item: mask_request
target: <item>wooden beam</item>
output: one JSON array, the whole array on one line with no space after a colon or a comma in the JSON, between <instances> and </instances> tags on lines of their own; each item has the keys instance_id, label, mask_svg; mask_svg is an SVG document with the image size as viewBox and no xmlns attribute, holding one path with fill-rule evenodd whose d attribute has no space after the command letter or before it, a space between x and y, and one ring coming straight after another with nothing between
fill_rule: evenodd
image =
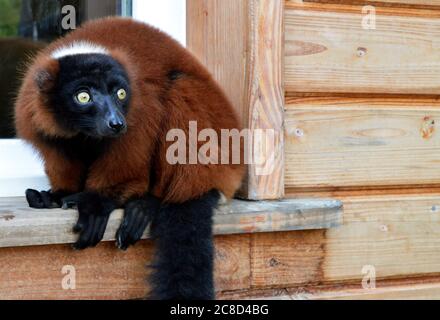
<instances>
[{"instance_id":1,"label":"wooden beam","mask_svg":"<svg viewBox=\"0 0 440 320\"><path fill-rule=\"evenodd\" d=\"M283 21L284 0L187 0L187 46L211 72L222 87L242 118L243 125L253 133L261 129L274 131L274 140L253 140L251 149L263 165L250 164L248 168L247 181L241 196L247 199L257 200L282 198L284 193L283 111L284 107L283 67L284 47L283 34L284 36Z\"/></svg>"},{"instance_id":2,"label":"wooden beam","mask_svg":"<svg viewBox=\"0 0 440 320\"><path fill-rule=\"evenodd\" d=\"M144 240L125 251L118 250L113 244L108 242L100 243L97 247L79 251L74 250L68 245L56 245L8 248L0 248L0 300L15 299L141 299L146 297L150 289L147 280L151 270L149 266L155 253L152 240ZM246 289L250 286L249 235L215 236L215 284L217 292ZM63 280L67 275L75 280L75 289L70 289L63 288Z\"/></svg>"},{"instance_id":3,"label":"wooden beam","mask_svg":"<svg viewBox=\"0 0 440 320\"><path fill-rule=\"evenodd\" d=\"M331 4L337 4L360 5L388 6L403 7L429 8L436 8L440 7L440 0L303 0L286 0L286 3L301 3L306 2L304 3Z\"/></svg>"},{"instance_id":4,"label":"wooden beam","mask_svg":"<svg viewBox=\"0 0 440 320\"><path fill-rule=\"evenodd\" d=\"M287 92L342 92L428 94L436 94L440 85L440 63L436 48L440 46L440 23L438 10L429 10L397 8L377 8L375 16L375 29L363 28L362 21L372 22L359 6L315 4L297 4L287 3L285 14L285 86Z\"/></svg>"},{"instance_id":5,"label":"wooden beam","mask_svg":"<svg viewBox=\"0 0 440 320\"><path fill-rule=\"evenodd\" d=\"M234 200L229 204L219 206L214 218L215 222L214 229L215 234L229 234L314 229L328 228L340 225L342 221L342 207L340 202L336 200L326 200L289 199L277 201L261 201L257 202L251 201ZM29 208L24 198L0 198L0 247L8 247L70 243L74 242L77 237L71 230L77 219L77 212L73 210L52 209L48 210L37 210ZM104 241L112 241L119 226L123 215L122 210L117 210L111 216L104 237ZM148 230L142 238L148 238Z\"/></svg>"},{"instance_id":6,"label":"wooden beam","mask_svg":"<svg viewBox=\"0 0 440 320\"><path fill-rule=\"evenodd\" d=\"M338 290L326 291L319 291L315 290L307 291L297 291L294 289L289 292L290 299L295 300L440 300L440 283L436 283L414 284L410 284L399 286L379 287L375 289L364 289L360 288L354 289L348 289L344 290L343 287Z\"/></svg>"},{"instance_id":7,"label":"wooden beam","mask_svg":"<svg viewBox=\"0 0 440 320\"><path fill-rule=\"evenodd\" d=\"M375 282L376 288L363 288L360 283L341 283L329 285L322 285L281 288L275 289L255 289L236 291L220 292L217 296L218 299L231 300L247 299L270 300L374 300L394 300L398 299L407 300L419 299L440 300L440 282L438 277L429 277L411 278L402 278L379 281Z\"/></svg>"},{"instance_id":8,"label":"wooden beam","mask_svg":"<svg viewBox=\"0 0 440 320\"><path fill-rule=\"evenodd\" d=\"M440 184L440 141L438 137L438 126L440 122L440 104L438 99L365 98L325 97L287 99L285 127L286 133L285 143L286 163L285 183L288 188L302 189L333 188L347 187L354 188Z\"/></svg>"},{"instance_id":9,"label":"wooden beam","mask_svg":"<svg viewBox=\"0 0 440 320\"><path fill-rule=\"evenodd\" d=\"M274 141L266 144L265 141L258 142L254 140L252 150L255 151L258 143L263 146L258 155L264 160L264 164L272 167L268 173L260 174L258 165L253 164L249 165L248 182L246 197L254 200L283 198L284 194L284 134L283 130L284 118L284 86L283 82L284 54L284 2L280 0L251 0L249 4L249 33L250 41L248 45L249 55L247 81L247 92L249 108L248 112L249 128L253 132L261 129L274 131Z\"/></svg>"}]
</instances>

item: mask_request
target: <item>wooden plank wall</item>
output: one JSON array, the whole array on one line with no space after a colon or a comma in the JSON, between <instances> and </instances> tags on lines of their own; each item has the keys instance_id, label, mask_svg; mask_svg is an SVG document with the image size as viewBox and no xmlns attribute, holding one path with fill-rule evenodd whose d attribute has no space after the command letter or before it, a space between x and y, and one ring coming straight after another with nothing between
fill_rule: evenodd
<instances>
[{"instance_id":1,"label":"wooden plank wall","mask_svg":"<svg viewBox=\"0 0 440 320\"><path fill-rule=\"evenodd\" d=\"M364 276L362 270L365 265L374 265L379 288L381 280L392 278L418 279L427 283L427 277L436 278L440 269L440 194L425 195L399 195L353 196L341 197L344 201L344 225L335 229L220 236L216 236L216 285L219 298L234 298L237 292L251 292L255 290L282 289L312 287L320 285L342 285L347 282L352 283L357 290L361 290L361 282ZM152 261L153 245L150 240L144 240L126 252L118 251L112 242L105 242L94 248L79 252L73 251L69 245L4 248L0 248L0 299L128 299L141 298L147 294L149 289L145 280L149 272L145 265ZM74 290L62 290L61 283L64 276L61 271L64 265L75 265L78 287Z\"/></svg>"},{"instance_id":2,"label":"wooden plank wall","mask_svg":"<svg viewBox=\"0 0 440 320\"><path fill-rule=\"evenodd\" d=\"M393 298L393 292L403 297L438 297L438 277L440 270L440 136L437 131L440 119L440 33L440 0L390 0L372 1L328 0L296 1L292 0L285 3L285 77L286 99L285 128L285 184L287 197L322 196L340 198L344 204L344 225L338 228L325 231L308 231L286 234L282 240L273 235L256 235L253 241L260 255L252 264L254 284L293 287L330 283L343 285L348 282L360 285L363 276L362 266L374 265L378 279L408 279L408 292L399 287L363 297L368 298ZM375 5L376 15L376 29L362 29L362 5ZM312 294L301 296L287 290L289 298L360 297L361 292L326 294L316 289ZM416 279L429 284L426 288L411 284ZM285 251L286 247L296 248L294 252ZM268 259L274 259L272 264L267 264Z\"/></svg>"},{"instance_id":3,"label":"wooden plank wall","mask_svg":"<svg viewBox=\"0 0 440 320\"><path fill-rule=\"evenodd\" d=\"M153 241L142 241L123 253L114 246L114 236L123 214L121 209L111 214L103 241L99 246L82 251L74 251L69 244L75 241L76 237L71 230L77 218L77 213L73 210L35 210L28 207L24 198L4 198L0 204L0 299L132 299L145 297L149 289L147 279L150 270L147 266L153 261ZM246 201L234 200L217 208L214 218L215 250L215 280L218 293L240 290L249 290L254 286L250 268L254 253L251 234L255 232L266 232L286 230L322 229L340 226L342 218L341 202L332 200L307 200L285 199L278 201ZM64 266L71 266L75 269L76 288L69 290L62 289L62 281L65 277L62 271ZM147 230L143 238L150 236Z\"/></svg>"},{"instance_id":4,"label":"wooden plank wall","mask_svg":"<svg viewBox=\"0 0 440 320\"><path fill-rule=\"evenodd\" d=\"M401 296L413 297L422 295L438 297L440 268L440 137L437 129L440 122L440 0L285 0L284 5L284 18L281 26L284 30L284 60L280 59L277 65L282 66L284 81L275 81L274 53L280 48L278 32L268 33L267 24L269 20L277 31L280 27L278 16L266 0L188 0L188 47L204 62L224 88L244 118L244 124L272 115L279 116L276 103L271 106L267 101L278 101L268 94L268 82L273 81L276 90L285 89L284 136L284 154L285 160L284 181L286 197L335 197L344 201L344 226L326 231L322 230L257 234L249 236L249 287L244 291L226 290L220 294L225 297L240 297L252 292L271 292L293 298L303 297L294 294L299 287L306 287L313 293L304 298L358 296L365 264L375 266L378 283L392 279L410 279L398 290ZM375 10L375 29L363 28L362 23L366 13L362 11L364 5L373 5ZM250 112L249 96L255 93L269 112L256 114ZM327 294L319 291L322 284L344 288ZM393 297L392 285L381 293L364 297ZM265 82L264 90L249 90L260 79ZM427 287L410 285L415 281L436 283ZM267 183L260 185L260 195L268 196ZM256 59L258 52L269 53L267 61ZM259 51L257 39L265 39L263 51ZM355 285L354 291L344 289L347 283ZM266 8L266 16L254 8ZM261 70L256 78L252 70Z\"/></svg>"},{"instance_id":5,"label":"wooden plank wall","mask_svg":"<svg viewBox=\"0 0 440 320\"><path fill-rule=\"evenodd\" d=\"M286 174L285 181L288 188L375 187L438 184L440 180L440 136L437 130L440 119L440 102L436 99L410 98L397 98L388 96L383 98L373 97L330 97L298 98L292 97L287 99L286 120Z\"/></svg>"},{"instance_id":6,"label":"wooden plank wall","mask_svg":"<svg viewBox=\"0 0 440 320\"><path fill-rule=\"evenodd\" d=\"M312 3L325 4L350 5L369 5L376 6L381 8L385 8L390 7L395 9L402 8L432 9L438 9L440 6L440 0L284 0L290 4L294 3L299 4L307 3L308 4Z\"/></svg>"},{"instance_id":7,"label":"wooden plank wall","mask_svg":"<svg viewBox=\"0 0 440 320\"><path fill-rule=\"evenodd\" d=\"M102 242L97 247L81 251L74 251L70 245L59 245L43 246L0 248L0 300L11 299L138 299L145 298L149 291L147 279L150 272L148 265L153 259L154 250L152 240L143 240L135 246L124 252L117 249L113 242ZM216 268L215 277L216 287L218 291L236 290L250 287L250 240L249 235L229 235L216 237ZM64 266L74 266L75 288L69 290L63 289L62 282L67 273L62 271ZM72 269L67 269L70 276Z\"/></svg>"},{"instance_id":8,"label":"wooden plank wall","mask_svg":"<svg viewBox=\"0 0 440 320\"><path fill-rule=\"evenodd\" d=\"M415 192L411 194L358 195L335 195L344 201L344 225L337 229L216 236L216 285L219 298L235 298L238 294L246 296L255 291L275 290L275 294L290 292L291 296L301 288L306 287L308 292L313 289L313 295L305 296L310 298L331 297L330 293L320 292L319 285L335 285L338 296L361 294L361 282L364 276L362 270L365 265L375 266L378 288L382 287L382 279L407 279L407 285L411 284L412 279L425 283L439 280L440 260L440 194L435 193L424 195ZM142 298L149 290L145 280L150 270L145 266L152 261L153 245L150 240L144 240L126 252L118 251L112 242L105 242L94 248L79 252L73 251L69 245L60 245L6 248L0 248L0 299L127 299ZM61 283L63 278L62 267L70 264L76 268L76 290L62 290ZM346 282L354 286L355 292L345 290ZM436 288L422 292L439 293ZM413 293L421 292L410 288ZM390 288L388 294L393 295Z\"/></svg>"},{"instance_id":9,"label":"wooden plank wall","mask_svg":"<svg viewBox=\"0 0 440 320\"><path fill-rule=\"evenodd\" d=\"M286 158L285 185L287 189L326 189L375 187L379 188L436 185L440 183L440 142L437 131L440 106L437 94L440 90L440 59L438 53L440 46L440 10L393 7L376 7L376 30L364 29L361 24L363 18L362 7L355 5L338 5L323 3L307 3L299 4L287 1L285 13L285 67L286 107L285 122Z\"/></svg>"},{"instance_id":10,"label":"wooden plank wall","mask_svg":"<svg viewBox=\"0 0 440 320\"><path fill-rule=\"evenodd\" d=\"M300 0L285 0L287 1L299 3L307 2L310 3L316 3L339 4L349 4L354 5L352 4L363 5L372 5L397 8L398 7L423 8L434 8L440 6L440 0L304 0L306 1Z\"/></svg>"},{"instance_id":11,"label":"wooden plank wall","mask_svg":"<svg viewBox=\"0 0 440 320\"><path fill-rule=\"evenodd\" d=\"M321 4L306 4L302 5L288 4L285 16L285 87L288 92L340 92L345 93L354 92L377 93L412 93L435 94L440 84L440 63L437 52L440 42L440 12L436 10L426 10L383 8L376 8L376 29L364 29L362 23L365 17L360 6Z\"/></svg>"},{"instance_id":12,"label":"wooden plank wall","mask_svg":"<svg viewBox=\"0 0 440 320\"><path fill-rule=\"evenodd\" d=\"M418 195L385 195L372 197L368 196L348 197L344 198L344 225L338 228L321 231L305 231L280 234L270 234L254 235L253 240L254 258L252 262L253 285L258 286L292 286L347 281L353 281L359 284L364 276L362 270L365 265L371 265L375 267L377 279L417 276L437 273L440 269L440 215L437 207L440 202L439 195L422 196Z\"/></svg>"}]
</instances>

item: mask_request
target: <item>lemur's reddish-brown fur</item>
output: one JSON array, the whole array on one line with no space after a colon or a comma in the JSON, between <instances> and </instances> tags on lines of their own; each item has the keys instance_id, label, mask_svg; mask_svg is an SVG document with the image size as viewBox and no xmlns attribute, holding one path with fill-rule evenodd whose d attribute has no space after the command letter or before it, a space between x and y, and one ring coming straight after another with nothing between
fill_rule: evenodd
<instances>
[{"instance_id":1,"label":"lemur's reddish-brown fur","mask_svg":"<svg viewBox=\"0 0 440 320\"><path fill-rule=\"evenodd\" d=\"M239 121L230 103L211 76L200 63L175 41L165 34L152 27L128 19L108 18L88 23L50 45L38 55L26 74L16 105L16 126L19 136L34 145L41 154L53 191L62 190L74 193L83 188L116 198L123 202L132 197L141 196L147 192L168 202L180 202L197 197L213 189L219 190L227 197L232 197L240 185L244 172L244 166L231 164L207 165L197 164L175 165L168 164L165 157L167 148L173 142L166 142L166 134L170 129L181 128L188 134L189 121L197 121L198 131L207 128L215 129L220 137L220 129L240 128ZM52 137L71 137L73 133L65 131L59 126L47 105L48 101L45 92L50 89L57 76L58 62L50 56L53 51L75 41L88 41L106 48L112 57L122 64L129 76L132 95L127 119L128 131L112 143L109 149L94 162L90 168L85 168L82 163L67 159L60 152L39 139L38 131ZM168 76L174 70L181 71L181 77L171 83ZM88 170L85 186L81 186L81 178L84 170ZM154 185L150 185L150 172L155 176Z\"/></svg>"}]
</instances>

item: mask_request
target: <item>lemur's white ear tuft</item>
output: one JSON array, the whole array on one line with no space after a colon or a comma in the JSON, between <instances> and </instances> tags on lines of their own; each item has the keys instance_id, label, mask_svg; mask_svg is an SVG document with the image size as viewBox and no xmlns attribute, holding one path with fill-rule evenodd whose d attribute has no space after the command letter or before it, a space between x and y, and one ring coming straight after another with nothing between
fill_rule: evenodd
<instances>
[{"instance_id":1,"label":"lemur's white ear tuft","mask_svg":"<svg viewBox=\"0 0 440 320\"><path fill-rule=\"evenodd\" d=\"M95 44L91 42L83 41L77 41L62 47L56 49L52 52L51 57L55 59L59 59L68 56L84 54L104 54L108 55L109 53L105 47Z\"/></svg>"}]
</instances>

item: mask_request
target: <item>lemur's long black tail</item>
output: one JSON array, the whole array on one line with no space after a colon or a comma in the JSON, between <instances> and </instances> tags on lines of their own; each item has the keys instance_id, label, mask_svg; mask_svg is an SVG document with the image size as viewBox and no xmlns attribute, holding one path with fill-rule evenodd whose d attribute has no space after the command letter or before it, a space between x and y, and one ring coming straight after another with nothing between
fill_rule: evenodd
<instances>
[{"instance_id":1,"label":"lemur's long black tail","mask_svg":"<svg viewBox=\"0 0 440 320\"><path fill-rule=\"evenodd\" d=\"M214 190L197 199L180 204L168 204L163 206L153 222L151 230L153 236L156 240L156 256L153 264L154 270L151 280L153 288L150 298L155 299L190 300L201 300L214 299L213 266L214 250L212 232L213 212L218 203L220 197L218 191Z\"/></svg>"}]
</instances>

